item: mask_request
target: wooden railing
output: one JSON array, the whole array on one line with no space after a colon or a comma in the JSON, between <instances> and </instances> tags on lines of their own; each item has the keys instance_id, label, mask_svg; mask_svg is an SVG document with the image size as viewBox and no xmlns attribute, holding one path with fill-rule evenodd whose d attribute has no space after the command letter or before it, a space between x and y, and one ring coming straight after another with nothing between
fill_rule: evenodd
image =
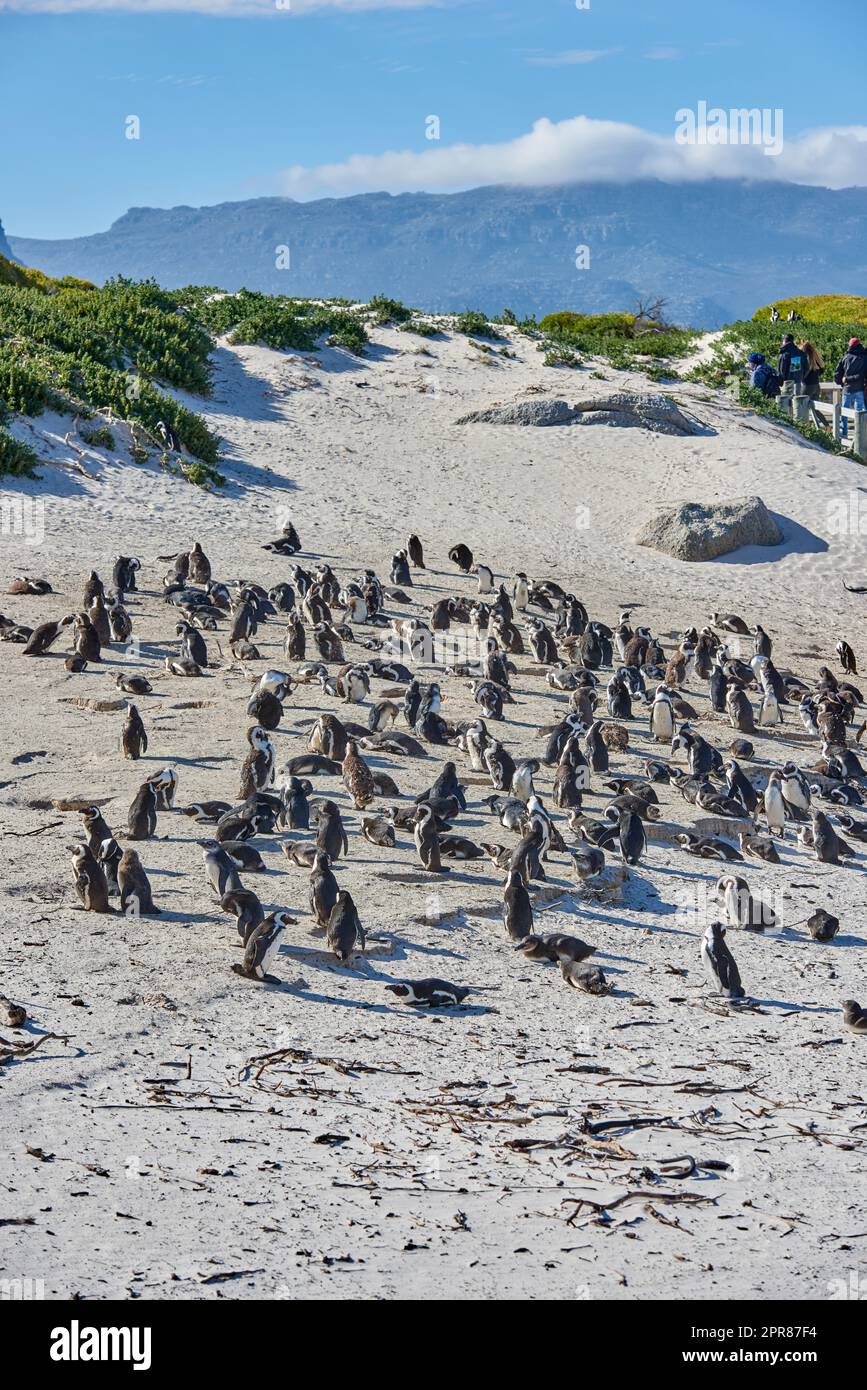
<instances>
[{"instance_id":1,"label":"wooden railing","mask_svg":"<svg viewBox=\"0 0 867 1390\"><path fill-rule=\"evenodd\" d=\"M777 401L780 409L791 413L793 419L810 424L814 412L821 417L835 438L867 463L867 412L859 412L842 406L843 388L832 383L822 383L820 387L821 398L815 401L805 394L796 394L796 383L784 383L783 390ZM847 426L847 437L843 436L842 426L845 419ZM787 385L795 390L786 390Z\"/></svg>"}]
</instances>

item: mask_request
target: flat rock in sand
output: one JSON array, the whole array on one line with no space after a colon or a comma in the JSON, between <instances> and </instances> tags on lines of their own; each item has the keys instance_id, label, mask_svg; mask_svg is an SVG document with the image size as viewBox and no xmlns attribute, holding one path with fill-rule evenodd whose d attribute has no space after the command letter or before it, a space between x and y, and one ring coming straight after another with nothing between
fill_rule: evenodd
<instances>
[{"instance_id":1,"label":"flat rock in sand","mask_svg":"<svg viewBox=\"0 0 867 1390\"><path fill-rule=\"evenodd\" d=\"M687 502L674 507L660 509L640 530L635 538L637 544L655 549L684 561L707 561L749 545L775 546L782 542L784 536L760 497L749 496L718 503Z\"/></svg>"},{"instance_id":2,"label":"flat rock in sand","mask_svg":"<svg viewBox=\"0 0 867 1390\"><path fill-rule=\"evenodd\" d=\"M578 424L600 424L618 427L641 428L657 433L680 435L692 435L704 432L702 427L686 417L671 398L656 393L613 392L581 401L572 406L560 399L538 399L519 401L471 412L457 420L456 424L481 423L529 426L544 426Z\"/></svg>"},{"instance_id":3,"label":"flat rock in sand","mask_svg":"<svg viewBox=\"0 0 867 1390\"><path fill-rule=\"evenodd\" d=\"M529 426L547 426L569 424L576 418L576 410L568 405L565 401L556 399L531 399L471 412L457 420L456 424L478 423L507 424Z\"/></svg>"}]
</instances>

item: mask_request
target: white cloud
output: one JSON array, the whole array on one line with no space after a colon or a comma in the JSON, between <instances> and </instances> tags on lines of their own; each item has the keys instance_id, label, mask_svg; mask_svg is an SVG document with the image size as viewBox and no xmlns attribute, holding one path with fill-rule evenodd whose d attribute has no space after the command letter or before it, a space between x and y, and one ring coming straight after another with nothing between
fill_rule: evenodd
<instances>
[{"instance_id":1,"label":"white cloud","mask_svg":"<svg viewBox=\"0 0 867 1390\"><path fill-rule=\"evenodd\" d=\"M716 177L779 180L836 188L867 184L867 126L818 129L785 141L782 153L772 158L755 145L681 145L674 141L675 119L672 115L672 135L659 135L631 125L581 116L555 123L545 117L535 122L531 131L507 142L478 145L458 144L418 152L410 150L354 155L342 162L312 167L294 165L277 176L279 192L301 199L375 191L454 191L496 183L532 186L580 181L626 181L652 177L666 181L698 180Z\"/></svg>"},{"instance_id":2,"label":"white cloud","mask_svg":"<svg viewBox=\"0 0 867 1390\"><path fill-rule=\"evenodd\" d=\"M404 10L438 6L442 3L461 4L467 0L0 0L0 13L11 12L32 14L117 13L150 14L173 13L205 14L220 17L256 17L292 14L296 15L324 11L355 12L381 10Z\"/></svg>"},{"instance_id":3,"label":"white cloud","mask_svg":"<svg viewBox=\"0 0 867 1390\"><path fill-rule=\"evenodd\" d=\"M676 61L682 58L683 55L681 50L677 48L668 46L657 46L643 55L645 59L655 61Z\"/></svg>"},{"instance_id":4,"label":"white cloud","mask_svg":"<svg viewBox=\"0 0 867 1390\"><path fill-rule=\"evenodd\" d=\"M528 57L527 62L534 66L553 67L588 64L622 52L617 48L597 50L568 50L557 53L533 55Z\"/></svg>"}]
</instances>

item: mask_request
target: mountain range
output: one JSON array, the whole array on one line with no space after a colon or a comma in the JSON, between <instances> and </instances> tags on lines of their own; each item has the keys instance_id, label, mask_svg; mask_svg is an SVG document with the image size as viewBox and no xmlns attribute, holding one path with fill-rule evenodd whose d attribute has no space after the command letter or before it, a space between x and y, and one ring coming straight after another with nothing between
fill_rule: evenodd
<instances>
[{"instance_id":1,"label":"mountain range","mask_svg":"<svg viewBox=\"0 0 867 1390\"><path fill-rule=\"evenodd\" d=\"M13 256L54 276L75 275L101 283L110 276L152 277L168 288L191 283L308 296L342 296L363 301L380 292L434 313L477 307L492 315L509 306L519 317L562 309L595 312L631 308L638 297L666 299L671 320L709 329L744 316L776 298L815 293L861 293L867 280L867 188L834 190L778 182L712 180L701 182L578 183L544 188L488 186L453 194L368 194L303 202L274 196L207 207L131 208L104 232L69 240L39 240L9 235Z\"/></svg>"}]
</instances>

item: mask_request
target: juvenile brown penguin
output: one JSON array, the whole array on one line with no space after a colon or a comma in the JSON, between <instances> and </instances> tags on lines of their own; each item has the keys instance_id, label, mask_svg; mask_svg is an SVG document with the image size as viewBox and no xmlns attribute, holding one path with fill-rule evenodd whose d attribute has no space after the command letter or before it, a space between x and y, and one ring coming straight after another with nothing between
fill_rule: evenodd
<instances>
[{"instance_id":1,"label":"juvenile brown penguin","mask_svg":"<svg viewBox=\"0 0 867 1390\"><path fill-rule=\"evenodd\" d=\"M101 913L110 913L107 883L103 870L89 847L81 843L67 847L71 860L76 890L85 910Z\"/></svg>"},{"instance_id":2,"label":"juvenile brown penguin","mask_svg":"<svg viewBox=\"0 0 867 1390\"><path fill-rule=\"evenodd\" d=\"M362 810L374 800L376 792L373 776L371 769L359 752L355 739L349 739L343 763L343 783L352 796L355 808Z\"/></svg>"},{"instance_id":3,"label":"juvenile brown penguin","mask_svg":"<svg viewBox=\"0 0 867 1390\"><path fill-rule=\"evenodd\" d=\"M125 758L132 760L137 760L147 751L148 743L147 734L142 720L136 706L129 702L127 709L127 715L123 725L121 739L121 747Z\"/></svg>"},{"instance_id":4,"label":"juvenile brown penguin","mask_svg":"<svg viewBox=\"0 0 867 1390\"><path fill-rule=\"evenodd\" d=\"M121 909L127 916L151 916L160 915L160 910L154 905L151 886L137 853L134 849L126 849L118 863L117 875L120 891Z\"/></svg>"}]
</instances>

